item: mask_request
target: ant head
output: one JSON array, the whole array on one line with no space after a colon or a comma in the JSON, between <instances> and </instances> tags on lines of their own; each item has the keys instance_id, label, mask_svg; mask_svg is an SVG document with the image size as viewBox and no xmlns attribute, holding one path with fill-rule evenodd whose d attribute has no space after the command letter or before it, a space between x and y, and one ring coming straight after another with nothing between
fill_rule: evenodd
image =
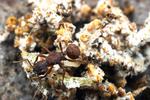
<instances>
[{"instance_id":1,"label":"ant head","mask_svg":"<svg viewBox=\"0 0 150 100\"><path fill-rule=\"evenodd\" d=\"M69 45L66 50L66 53L68 57L72 59L76 59L79 58L80 54L80 50L78 46L74 44L69 44Z\"/></svg>"},{"instance_id":2,"label":"ant head","mask_svg":"<svg viewBox=\"0 0 150 100\"><path fill-rule=\"evenodd\" d=\"M39 75L41 75L46 73L48 69L44 62L45 61L40 61L36 63L34 67L33 71Z\"/></svg>"}]
</instances>

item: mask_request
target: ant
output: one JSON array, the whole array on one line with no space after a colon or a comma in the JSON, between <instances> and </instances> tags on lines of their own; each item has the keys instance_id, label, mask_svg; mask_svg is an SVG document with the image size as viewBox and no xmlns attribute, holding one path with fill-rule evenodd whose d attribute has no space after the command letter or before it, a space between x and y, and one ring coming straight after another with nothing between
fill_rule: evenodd
<instances>
[{"instance_id":1,"label":"ant","mask_svg":"<svg viewBox=\"0 0 150 100\"><path fill-rule=\"evenodd\" d=\"M20 60L22 61L13 61L13 63L17 63L25 61L27 61L33 69L33 73L34 71L40 79L46 77L48 73L49 74L52 71L53 65L58 64L60 67L61 68L64 70L64 73L65 73L65 69L61 62L62 60L66 60L74 62L78 61L79 62L83 62L79 60L74 60L78 58L79 58L80 54L80 50L78 46L74 44L69 44L65 52L63 52L62 47L60 42L59 46L60 45L61 52L52 52L50 51L45 47L42 48L45 49L49 54L50 55L46 56L42 54L37 55L37 56L33 64L33 66L28 59ZM44 62L43 60L37 62L37 61L39 57L41 57L45 58ZM72 59L69 59L65 57L67 55L70 58ZM51 67L49 70L48 67L51 66ZM63 79L64 77L64 76L63 74ZM39 76L42 75L44 76Z\"/></svg>"},{"instance_id":2,"label":"ant","mask_svg":"<svg viewBox=\"0 0 150 100\"><path fill-rule=\"evenodd\" d=\"M13 61L13 63L17 63L25 61L27 61L33 69L33 73L34 71L37 75L38 80L39 78L40 87L41 85L40 79L41 79L45 77L52 71L53 65L58 64L60 67L61 68L63 69L63 75L62 84L64 84L63 82L65 75L66 70L61 62L61 61L66 60L74 62L83 62L79 60L74 60L78 58L79 58L80 54L80 50L78 46L74 44L69 44L65 52L63 52L61 43L59 43L60 48L61 52L54 52L56 51L52 52L50 51L45 47L42 48L45 49L49 54L50 55L46 56L42 54L37 55L37 56L33 64L33 66L28 59L26 59L19 61ZM39 57L41 57L45 58L45 60L37 61ZM67 55L70 58L72 59L69 59L65 57ZM51 67L49 70L48 67L51 66ZM36 79L34 78L30 77L32 78L30 79ZM44 76L39 76L42 75Z\"/></svg>"}]
</instances>

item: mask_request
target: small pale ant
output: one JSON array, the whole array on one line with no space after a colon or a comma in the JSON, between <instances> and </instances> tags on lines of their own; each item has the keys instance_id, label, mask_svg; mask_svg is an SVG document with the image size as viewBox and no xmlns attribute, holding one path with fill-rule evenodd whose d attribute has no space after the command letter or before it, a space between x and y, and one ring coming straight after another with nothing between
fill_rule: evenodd
<instances>
[{"instance_id":1,"label":"small pale ant","mask_svg":"<svg viewBox=\"0 0 150 100\"><path fill-rule=\"evenodd\" d=\"M45 77L52 71L53 65L57 64L61 67L59 68L62 68L64 72L63 73L62 85L64 84L63 81L65 76L65 72L66 70L61 62L62 60L66 60L74 62L83 62L79 60L74 60L78 58L79 58L80 54L80 50L78 46L74 44L69 44L65 52L62 51L62 47L60 42L59 46L60 45L61 52L52 52L50 51L45 47L42 48L47 51L49 54L50 55L46 56L42 54L37 55L36 59L35 60L33 66L28 59L26 59L19 61L13 61L13 63L17 63L25 61L27 61L33 69L33 73L34 71L37 75L37 78L33 77L35 78L30 77L32 78L30 79L39 79L40 87L41 85L40 79ZM39 57L41 57L45 58L45 60L37 61ZM69 59L65 57L67 55L70 58L72 59ZM35 93L35 94L33 98L35 98L36 92ZM51 66L51 67L49 70L48 67ZM39 76L42 75L44 76Z\"/></svg>"}]
</instances>

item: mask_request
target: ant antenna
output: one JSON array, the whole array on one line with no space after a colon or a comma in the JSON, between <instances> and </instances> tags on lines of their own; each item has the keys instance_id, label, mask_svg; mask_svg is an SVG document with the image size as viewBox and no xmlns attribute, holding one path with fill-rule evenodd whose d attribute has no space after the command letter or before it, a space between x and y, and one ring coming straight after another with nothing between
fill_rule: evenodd
<instances>
[{"instance_id":1,"label":"ant antenna","mask_svg":"<svg viewBox=\"0 0 150 100\"><path fill-rule=\"evenodd\" d=\"M47 58L46 57L46 56L42 54L41 54L37 55L37 56L34 62L34 66L37 61L39 57Z\"/></svg>"},{"instance_id":2,"label":"ant antenna","mask_svg":"<svg viewBox=\"0 0 150 100\"><path fill-rule=\"evenodd\" d=\"M29 60L28 59L24 59L24 60L17 61L13 61L13 63L20 63L24 61L27 61L30 65L32 67L33 69L33 67Z\"/></svg>"},{"instance_id":3,"label":"ant antenna","mask_svg":"<svg viewBox=\"0 0 150 100\"><path fill-rule=\"evenodd\" d=\"M44 52L45 49L50 55L51 51L50 51L44 46L42 46L43 50L42 51L42 55Z\"/></svg>"},{"instance_id":4,"label":"ant antenna","mask_svg":"<svg viewBox=\"0 0 150 100\"><path fill-rule=\"evenodd\" d=\"M36 90L36 92L35 92L33 97L32 100L35 100L36 95L41 91L38 90L40 89Z\"/></svg>"}]
</instances>

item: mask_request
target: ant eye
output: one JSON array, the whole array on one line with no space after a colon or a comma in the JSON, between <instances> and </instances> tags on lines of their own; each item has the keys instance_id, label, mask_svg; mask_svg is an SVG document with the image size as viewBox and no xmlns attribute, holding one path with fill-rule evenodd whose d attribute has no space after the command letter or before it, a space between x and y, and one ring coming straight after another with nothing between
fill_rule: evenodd
<instances>
[{"instance_id":1,"label":"ant eye","mask_svg":"<svg viewBox=\"0 0 150 100\"><path fill-rule=\"evenodd\" d=\"M66 50L66 53L69 58L74 59L79 58L80 54L80 50L78 46L74 44L69 44L69 45Z\"/></svg>"}]
</instances>

